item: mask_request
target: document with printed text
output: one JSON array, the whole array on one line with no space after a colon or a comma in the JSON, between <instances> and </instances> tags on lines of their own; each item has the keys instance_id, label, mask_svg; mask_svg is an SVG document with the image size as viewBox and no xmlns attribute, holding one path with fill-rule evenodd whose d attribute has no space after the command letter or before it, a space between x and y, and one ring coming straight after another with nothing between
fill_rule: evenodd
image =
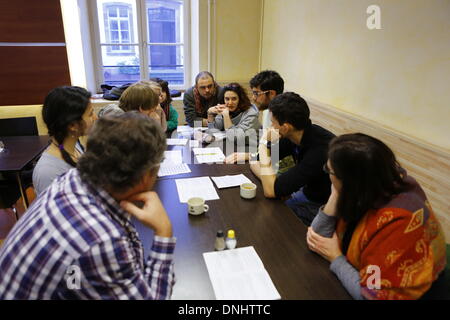
<instances>
[{"instance_id":1,"label":"document with printed text","mask_svg":"<svg viewBox=\"0 0 450 320\"><path fill-rule=\"evenodd\" d=\"M253 246L236 249L203 253L204 258L215 295L217 300L271 300L282 299L273 283L268 273Z\"/></svg>"},{"instance_id":2,"label":"document with printed text","mask_svg":"<svg viewBox=\"0 0 450 320\"><path fill-rule=\"evenodd\" d=\"M192 150L195 156L197 161L199 164L204 163L223 163L225 156L220 148L216 147L211 147L213 148L193 148Z\"/></svg>"},{"instance_id":3,"label":"document with printed text","mask_svg":"<svg viewBox=\"0 0 450 320\"><path fill-rule=\"evenodd\" d=\"M199 177L195 178L177 179L175 181L176 183L179 199L181 203L187 203L188 199L195 197L200 197L206 200L215 200L219 199L217 192L210 178L208 177Z\"/></svg>"},{"instance_id":4,"label":"document with printed text","mask_svg":"<svg viewBox=\"0 0 450 320\"><path fill-rule=\"evenodd\" d=\"M219 189L233 187L239 186L244 183L251 183L252 181L243 174L238 174L240 175L230 175L215 177L211 177L211 178Z\"/></svg>"}]
</instances>

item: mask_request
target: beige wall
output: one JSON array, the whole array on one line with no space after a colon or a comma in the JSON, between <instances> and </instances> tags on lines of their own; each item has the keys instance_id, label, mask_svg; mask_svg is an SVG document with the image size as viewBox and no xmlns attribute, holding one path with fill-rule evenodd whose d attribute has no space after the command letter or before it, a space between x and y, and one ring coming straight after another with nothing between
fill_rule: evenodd
<instances>
[{"instance_id":1,"label":"beige wall","mask_svg":"<svg viewBox=\"0 0 450 320\"><path fill-rule=\"evenodd\" d=\"M217 0L213 2L212 12L211 49L211 71L215 73L216 80L220 82L227 82L234 81L247 83L259 70L260 38L261 26L261 18L262 0Z\"/></svg>"},{"instance_id":2,"label":"beige wall","mask_svg":"<svg viewBox=\"0 0 450 320\"><path fill-rule=\"evenodd\" d=\"M320 0L264 0L264 13L261 69L275 69L285 78L287 90L292 90L334 107L366 118L449 151L450 147L449 133L450 107L450 0L344 0L340 1ZM381 9L381 30L369 30L366 26L367 6L377 3Z\"/></svg>"}]
</instances>

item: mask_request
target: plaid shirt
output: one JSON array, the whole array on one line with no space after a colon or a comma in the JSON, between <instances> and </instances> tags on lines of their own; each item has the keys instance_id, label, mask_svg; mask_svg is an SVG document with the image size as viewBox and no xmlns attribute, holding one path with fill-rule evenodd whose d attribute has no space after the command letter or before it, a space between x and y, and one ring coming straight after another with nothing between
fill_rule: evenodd
<instances>
[{"instance_id":1,"label":"plaid shirt","mask_svg":"<svg viewBox=\"0 0 450 320\"><path fill-rule=\"evenodd\" d=\"M170 298L174 282L173 255L176 239L155 236L149 257L144 261L143 248L135 228L130 221L130 217L106 191L95 189L91 186L82 182L77 169L73 169L56 180L33 204L11 231L0 250L0 299L166 299Z\"/></svg>"}]
</instances>

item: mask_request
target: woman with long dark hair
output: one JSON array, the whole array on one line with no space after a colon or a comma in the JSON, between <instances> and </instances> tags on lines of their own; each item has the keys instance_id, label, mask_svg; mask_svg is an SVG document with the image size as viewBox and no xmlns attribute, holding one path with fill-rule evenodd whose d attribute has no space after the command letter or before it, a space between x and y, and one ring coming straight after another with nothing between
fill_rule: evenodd
<instances>
[{"instance_id":1,"label":"woman with long dark hair","mask_svg":"<svg viewBox=\"0 0 450 320\"><path fill-rule=\"evenodd\" d=\"M258 119L258 110L255 106L251 104L245 89L237 83L231 83L223 88L223 93L220 97L220 105L208 108L208 128L223 131L234 130L235 136L240 135L244 135L247 130L252 129L257 130L260 126Z\"/></svg>"},{"instance_id":2,"label":"woman with long dark hair","mask_svg":"<svg viewBox=\"0 0 450 320\"><path fill-rule=\"evenodd\" d=\"M33 183L37 196L43 191L52 183L54 179L63 174L76 165L78 159L84 151L84 148L79 141L80 137L86 135L96 118L90 100L91 93L81 87L71 86L65 86L52 89L45 99L42 111L43 119L48 129L48 133L51 138L51 142L37 163L33 173Z\"/></svg>"},{"instance_id":3,"label":"woman with long dark hair","mask_svg":"<svg viewBox=\"0 0 450 320\"><path fill-rule=\"evenodd\" d=\"M352 296L356 299L418 299L427 295L440 285L443 280L443 271L446 263L445 250L445 241L441 227L420 185L398 163L393 152L381 141L364 134L359 133L342 135L331 140L328 154L329 158L324 168L332 181L332 193L326 205L320 209L307 233L307 242L310 249L318 253L331 262L331 270L335 273Z\"/></svg>"},{"instance_id":4,"label":"woman with long dark hair","mask_svg":"<svg viewBox=\"0 0 450 320\"><path fill-rule=\"evenodd\" d=\"M168 82L160 78L151 78L151 80L159 84L162 90L160 94L159 99L160 106L164 112L165 116L167 120L167 127L166 134L169 138L172 132L177 129L178 123L178 114L176 110L172 105L172 100L169 89Z\"/></svg>"}]
</instances>

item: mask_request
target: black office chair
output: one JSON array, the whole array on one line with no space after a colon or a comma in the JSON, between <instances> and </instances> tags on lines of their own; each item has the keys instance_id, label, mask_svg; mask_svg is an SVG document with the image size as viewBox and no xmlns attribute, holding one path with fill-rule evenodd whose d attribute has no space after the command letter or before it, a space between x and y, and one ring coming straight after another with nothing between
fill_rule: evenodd
<instances>
[{"instance_id":1,"label":"black office chair","mask_svg":"<svg viewBox=\"0 0 450 320\"><path fill-rule=\"evenodd\" d=\"M15 207L15 203L20 199L21 195L20 190L17 183L15 181L5 180L0 180L0 209L5 209L9 208L13 209L15 216L16 220L18 220L18 213L16 208Z\"/></svg>"},{"instance_id":2,"label":"black office chair","mask_svg":"<svg viewBox=\"0 0 450 320\"><path fill-rule=\"evenodd\" d=\"M19 118L0 119L0 136L37 136L38 132L36 118L34 117L23 117Z\"/></svg>"}]
</instances>

